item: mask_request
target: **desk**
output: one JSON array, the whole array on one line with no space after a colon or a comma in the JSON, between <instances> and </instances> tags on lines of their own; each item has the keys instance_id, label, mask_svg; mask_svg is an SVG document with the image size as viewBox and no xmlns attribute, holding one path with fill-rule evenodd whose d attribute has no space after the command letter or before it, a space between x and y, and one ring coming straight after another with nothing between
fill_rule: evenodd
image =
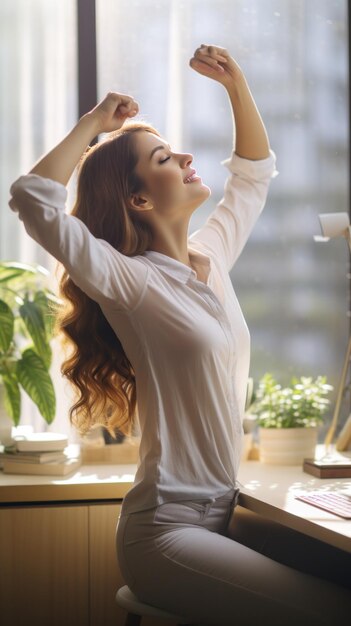
<instances>
[{"instance_id":1,"label":"desk","mask_svg":"<svg viewBox=\"0 0 351 626\"><path fill-rule=\"evenodd\" d=\"M76 502L121 501L132 486L136 470L136 464L102 465L82 465L75 473L65 477L60 477L28 475L4 474L0 471L0 505L29 503L33 504L61 502L67 503Z\"/></svg>"},{"instance_id":2,"label":"desk","mask_svg":"<svg viewBox=\"0 0 351 626\"><path fill-rule=\"evenodd\" d=\"M318 489L340 491L351 494L351 479L320 479L303 472L301 466L276 466L263 464L258 461L246 461L241 463L238 478L242 485L239 500L241 506L271 520L325 542L335 547L351 552L351 525L349 521L295 499L294 496L302 492ZM4 474L0 473L0 504L36 503L121 501L132 486L136 470L136 464L119 465L84 465L74 474L67 477L29 476Z\"/></svg>"},{"instance_id":3,"label":"desk","mask_svg":"<svg viewBox=\"0 0 351 626\"><path fill-rule=\"evenodd\" d=\"M132 486L137 464L116 465L83 465L72 476L60 477L0 474L0 596L2 625L33 623L49 623L53 626L70 626L96 624L111 626L121 623L124 614L114 601L115 590L125 584L119 571L115 554L115 528L123 498ZM351 523L292 498L302 490L320 488L342 490L351 494L351 479L319 479L304 473L300 467L280 467L264 465L255 460L241 463L238 479L242 484L238 509L253 517L256 512L271 523L275 522L293 531L299 531L324 542L330 547L341 549L348 559L350 551ZM40 589L40 601L33 601ZM21 589L21 602L18 602L18 589ZM284 538L282 550L287 546Z\"/></svg>"},{"instance_id":4,"label":"desk","mask_svg":"<svg viewBox=\"0 0 351 626\"><path fill-rule=\"evenodd\" d=\"M53 626L89 626L93 623L114 626L124 623L125 613L114 601L116 590L125 584L118 567L115 545L115 530L123 499L133 483L136 465L85 465L67 477L0 474L0 589L1 625L8 626L30 624L49 624Z\"/></svg>"},{"instance_id":5,"label":"desk","mask_svg":"<svg viewBox=\"0 0 351 626\"><path fill-rule=\"evenodd\" d=\"M320 479L303 472L301 466L277 466L260 463L259 461L248 461L241 464L238 477L242 485L238 503L242 507L289 528L325 542L330 545L351 553L351 522L303 502L294 498L301 493L321 489L351 494L351 478L333 479Z\"/></svg>"}]
</instances>

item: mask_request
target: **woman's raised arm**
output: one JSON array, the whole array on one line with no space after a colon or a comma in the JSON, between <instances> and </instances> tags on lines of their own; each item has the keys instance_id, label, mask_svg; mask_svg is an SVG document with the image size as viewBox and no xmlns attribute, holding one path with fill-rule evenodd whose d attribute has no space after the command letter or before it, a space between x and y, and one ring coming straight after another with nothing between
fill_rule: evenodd
<instances>
[{"instance_id":1,"label":"woman's raised arm","mask_svg":"<svg viewBox=\"0 0 351 626\"><path fill-rule=\"evenodd\" d=\"M129 311L135 307L144 291L147 278L147 266L138 260L121 253L106 241L94 236L83 221L76 216L65 212L67 193L66 186L70 177L91 139L101 132L110 132L119 129L127 117L133 116L138 110L138 104L130 97L110 92L92 111L85 115L65 138L36 164L28 174L20 176L11 186L9 205L23 223L28 235L64 265L74 283L91 298L120 310Z\"/></svg>"},{"instance_id":2,"label":"woman's raised arm","mask_svg":"<svg viewBox=\"0 0 351 626\"><path fill-rule=\"evenodd\" d=\"M103 132L109 132L119 129L127 118L136 115L139 109L138 104L128 95L109 92L105 98L93 109L82 117L77 124L61 142L35 164L29 173L49 178L66 186L76 166L87 147L94 137Z\"/></svg>"},{"instance_id":3,"label":"woman's raised arm","mask_svg":"<svg viewBox=\"0 0 351 626\"><path fill-rule=\"evenodd\" d=\"M237 63L224 48L212 45L206 46L202 44L195 52L189 63L191 67L199 73L221 83L226 89L231 102L234 120L234 131L235 151L237 155L250 160L260 160L268 157L270 147L266 130L242 70Z\"/></svg>"},{"instance_id":4,"label":"woman's raised arm","mask_svg":"<svg viewBox=\"0 0 351 626\"><path fill-rule=\"evenodd\" d=\"M276 158L274 153L270 148L266 130L242 71L236 62L225 49L218 46L209 46L201 45L195 52L189 63L194 70L223 84L230 98L234 118L233 149L230 158L220 162L228 168L230 173L224 185L224 195L201 228L190 236L190 243L197 243L217 260L221 260L221 264L229 272L239 256L264 206L266 200L270 179L276 175L275 164Z\"/></svg>"}]
</instances>

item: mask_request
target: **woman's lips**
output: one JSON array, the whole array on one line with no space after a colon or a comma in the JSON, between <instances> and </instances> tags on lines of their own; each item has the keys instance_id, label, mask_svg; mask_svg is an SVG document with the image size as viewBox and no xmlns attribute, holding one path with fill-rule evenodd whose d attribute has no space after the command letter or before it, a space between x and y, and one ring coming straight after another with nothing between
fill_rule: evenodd
<instances>
[{"instance_id":1,"label":"woman's lips","mask_svg":"<svg viewBox=\"0 0 351 626\"><path fill-rule=\"evenodd\" d=\"M190 174L184 179L184 183L186 184L202 179L196 174L196 170L192 170Z\"/></svg>"}]
</instances>

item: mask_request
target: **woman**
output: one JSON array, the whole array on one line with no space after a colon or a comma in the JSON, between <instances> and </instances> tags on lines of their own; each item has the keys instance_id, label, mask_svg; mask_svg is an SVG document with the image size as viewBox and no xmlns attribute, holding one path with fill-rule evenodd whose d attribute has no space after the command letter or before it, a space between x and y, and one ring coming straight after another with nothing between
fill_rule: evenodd
<instances>
[{"instance_id":1,"label":"woman","mask_svg":"<svg viewBox=\"0 0 351 626\"><path fill-rule=\"evenodd\" d=\"M232 156L222 162L229 170L224 195L202 228L188 237L190 216L210 195L210 190L195 172L192 154L174 152L153 126L128 120L138 112L138 104L128 95L111 93L89 113L83 116L66 138L12 185L10 207L18 212L28 233L65 267L60 290L68 306L58 321L72 350L61 370L79 393L69 417L83 433L96 422L129 433L138 417L141 434L140 457L134 485L124 499L117 529L117 555L124 579L140 599L206 624L254 624L258 613L262 624L329 624L336 615L343 617L350 608L346 590L277 562L229 538L225 532L239 493L237 477L243 431L242 424L249 364L249 333L228 276L264 205L270 180L275 174L275 156L241 68L223 47L201 44L190 61L190 68L224 85L233 108L236 136ZM63 212L68 181L80 159L77 200L70 217ZM113 133L88 151L89 142L100 133Z\"/></svg>"}]
</instances>

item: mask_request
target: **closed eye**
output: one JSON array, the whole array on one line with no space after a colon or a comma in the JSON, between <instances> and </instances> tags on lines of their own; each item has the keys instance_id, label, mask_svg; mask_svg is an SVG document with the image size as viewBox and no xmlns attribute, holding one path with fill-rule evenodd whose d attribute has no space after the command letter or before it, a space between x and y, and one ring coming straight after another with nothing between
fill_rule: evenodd
<instances>
[{"instance_id":1,"label":"closed eye","mask_svg":"<svg viewBox=\"0 0 351 626\"><path fill-rule=\"evenodd\" d=\"M165 162L171 158L172 157L168 157L163 160L158 162L161 164Z\"/></svg>"}]
</instances>

